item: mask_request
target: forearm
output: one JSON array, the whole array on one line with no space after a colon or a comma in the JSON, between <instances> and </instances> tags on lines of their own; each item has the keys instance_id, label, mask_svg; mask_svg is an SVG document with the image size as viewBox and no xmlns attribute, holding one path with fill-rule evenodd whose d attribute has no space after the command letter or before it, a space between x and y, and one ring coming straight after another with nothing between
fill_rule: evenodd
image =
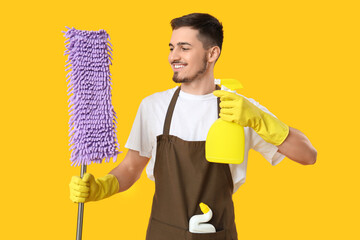
<instances>
[{"instance_id":1,"label":"forearm","mask_svg":"<svg viewBox=\"0 0 360 240\"><path fill-rule=\"evenodd\" d=\"M119 185L119 192L125 191L126 190L130 188L140 177L143 170L146 166L149 160L150 159L139 155L139 153L140 152L129 149L129 150L124 159L119 165L110 172L110 174L112 174L118 179Z\"/></svg>"},{"instance_id":2,"label":"forearm","mask_svg":"<svg viewBox=\"0 0 360 240\"><path fill-rule=\"evenodd\" d=\"M278 151L290 159L301 164L305 165L314 164L316 161L317 156L317 152L316 150L312 145L309 140L303 133L296 129L289 127L289 133L287 137L283 143L278 146Z\"/></svg>"},{"instance_id":3,"label":"forearm","mask_svg":"<svg viewBox=\"0 0 360 240\"><path fill-rule=\"evenodd\" d=\"M127 190L128 189L140 178L141 174L137 174L134 170L126 166L127 165L125 162L121 162L117 167L112 170L109 174L113 174L118 180L119 184L119 192L122 192Z\"/></svg>"}]
</instances>

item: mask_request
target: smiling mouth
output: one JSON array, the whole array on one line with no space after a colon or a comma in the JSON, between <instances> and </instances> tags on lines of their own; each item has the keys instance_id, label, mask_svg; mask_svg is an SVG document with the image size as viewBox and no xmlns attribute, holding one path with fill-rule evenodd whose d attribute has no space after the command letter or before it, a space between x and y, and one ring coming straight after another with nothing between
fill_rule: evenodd
<instances>
[{"instance_id":1,"label":"smiling mouth","mask_svg":"<svg viewBox=\"0 0 360 240\"><path fill-rule=\"evenodd\" d=\"M187 64L172 64L174 70L177 71L183 69L185 67L186 67Z\"/></svg>"}]
</instances>

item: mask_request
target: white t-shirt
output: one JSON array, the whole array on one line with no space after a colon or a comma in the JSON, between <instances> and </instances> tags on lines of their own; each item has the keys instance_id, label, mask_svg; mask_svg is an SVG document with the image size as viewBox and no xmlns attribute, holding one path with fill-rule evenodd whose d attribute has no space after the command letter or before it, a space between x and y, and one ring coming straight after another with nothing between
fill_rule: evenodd
<instances>
[{"instance_id":1,"label":"white t-shirt","mask_svg":"<svg viewBox=\"0 0 360 240\"><path fill-rule=\"evenodd\" d=\"M143 99L140 105L125 147L139 152L141 156L151 158L146 168L146 172L149 179L155 181L153 173L155 163L157 136L163 134L163 128L166 115L169 105L174 93L179 86L173 88L162 92L155 93ZM192 95L181 90L175 106L171 122L169 134L174 135L186 141L205 141L209 130L211 126L218 118L218 112L217 97L211 93L204 95ZM274 166L280 162L285 156L278 152L276 146L266 142L250 127L244 127L245 139L245 151L243 164L229 164L233 180L235 193L241 185L245 182L248 156L248 152L251 148L258 152ZM239 94L248 100L262 110L274 116L267 109L251 98L247 98Z\"/></svg>"}]
</instances>

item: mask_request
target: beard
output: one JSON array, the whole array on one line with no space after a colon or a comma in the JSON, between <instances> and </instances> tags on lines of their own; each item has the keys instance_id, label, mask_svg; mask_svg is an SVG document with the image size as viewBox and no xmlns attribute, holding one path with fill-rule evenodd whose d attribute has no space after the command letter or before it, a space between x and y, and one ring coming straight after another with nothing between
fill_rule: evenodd
<instances>
[{"instance_id":1,"label":"beard","mask_svg":"<svg viewBox=\"0 0 360 240\"><path fill-rule=\"evenodd\" d=\"M180 73L176 72L174 74L172 80L176 83L180 83L191 82L198 78L201 74L205 73L205 72L207 68L207 61L205 53L202 61L203 65L201 69L198 71L192 76L185 77L183 78L179 78L178 75Z\"/></svg>"}]
</instances>

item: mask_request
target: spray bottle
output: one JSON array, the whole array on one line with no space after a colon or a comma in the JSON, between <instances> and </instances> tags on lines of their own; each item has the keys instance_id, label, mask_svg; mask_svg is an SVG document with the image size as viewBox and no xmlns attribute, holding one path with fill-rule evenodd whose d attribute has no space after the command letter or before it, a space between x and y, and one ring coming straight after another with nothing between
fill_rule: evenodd
<instances>
[{"instance_id":1,"label":"spray bottle","mask_svg":"<svg viewBox=\"0 0 360 240\"><path fill-rule=\"evenodd\" d=\"M213 124L210 128L207 137L205 144L206 159L210 162L232 164L240 164L244 161L245 141L244 128L238 124L233 122L229 122L218 118ZM225 90L231 92L236 93L236 89L242 88L241 84L238 80L232 79L215 79L215 84L221 84L221 90Z\"/></svg>"}]
</instances>

